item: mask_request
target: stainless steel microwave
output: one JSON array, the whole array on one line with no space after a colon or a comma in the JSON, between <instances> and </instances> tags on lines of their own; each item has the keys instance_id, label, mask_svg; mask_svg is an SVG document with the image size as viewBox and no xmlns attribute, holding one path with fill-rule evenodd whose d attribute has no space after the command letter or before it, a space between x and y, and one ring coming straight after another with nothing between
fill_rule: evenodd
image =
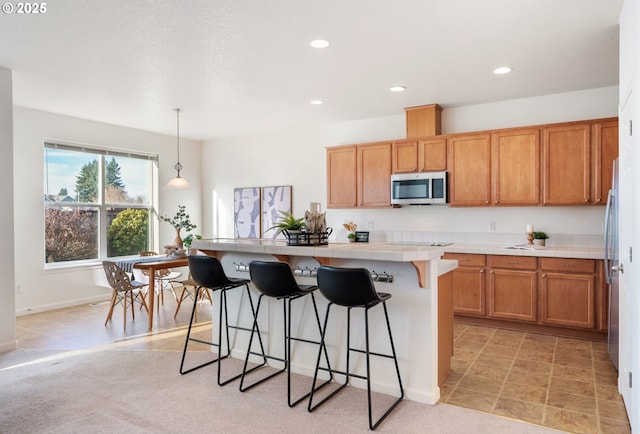
<instances>
[{"instance_id":1,"label":"stainless steel microwave","mask_svg":"<svg viewBox=\"0 0 640 434\"><path fill-rule=\"evenodd\" d=\"M422 172L418 173L395 174L391 175L391 203L394 205L444 205L448 203L448 193L447 172Z\"/></svg>"}]
</instances>

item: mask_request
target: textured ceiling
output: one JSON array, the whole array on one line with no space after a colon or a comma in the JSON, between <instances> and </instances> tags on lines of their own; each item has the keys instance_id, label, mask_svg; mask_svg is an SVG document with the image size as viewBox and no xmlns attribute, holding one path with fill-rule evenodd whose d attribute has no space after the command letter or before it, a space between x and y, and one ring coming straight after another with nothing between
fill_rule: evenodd
<instances>
[{"instance_id":1,"label":"textured ceiling","mask_svg":"<svg viewBox=\"0 0 640 434\"><path fill-rule=\"evenodd\" d=\"M13 70L14 105L175 135L175 107L182 107L181 136L202 140L309 125L402 114L404 107L438 103L445 108L607 86L618 84L618 20L623 0L187 0L105 1L65 0L47 3L47 12L40 15L0 14L0 66ZM323 51L309 47L310 39L326 38L333 44ZM508 76L494 76L491 71L502 64L515 68ZM396 94L388 91L391 85L407 85L407 92ZM323 106L308 105L310 99L323 99Z\"/></svg>"}]
</instances>

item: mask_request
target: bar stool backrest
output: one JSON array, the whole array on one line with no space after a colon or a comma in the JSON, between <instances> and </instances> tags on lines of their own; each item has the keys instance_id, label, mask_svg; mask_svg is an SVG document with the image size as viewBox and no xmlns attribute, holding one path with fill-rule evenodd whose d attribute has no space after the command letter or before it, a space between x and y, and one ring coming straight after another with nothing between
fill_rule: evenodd
<instances>
[{"instance_id":1,"label":"bar stool backrest","mask_svg":"<svg viewBox=\"0 0 640 434\"><path fill-rule=\"evenodd\" d=\"M188 264L192 279L200 286L213 289L232 283L226 275L220 262L217 258L211 256L201 255L194 255L192 256L188 256Z\"/></svg>"},{"instance_id":2,"label":"bar stool backrest","mask_svg":"<svg viewBox=\"0 0 640 434\"><path fill-rule=\"evenodd\" d=\"M287 263L279 262L251 261L249 267L251 280L256 288L265 295L277 298L289 296L301 291L294 277L290 267Z\"/></svg>"},{"instance_id":3,"label":"bar stool backrest","mask_svg":"<svg viewBox=\"0 0 640 434\"><path fill-rule=\"evenodd\" d=\"M326 299L335 304L350 307L364 307L381 301L376 291L369 271L364 268L343 268L327 266L320 266L317 271L317 281L319 290Z\"/></svg>"}]
</instances>

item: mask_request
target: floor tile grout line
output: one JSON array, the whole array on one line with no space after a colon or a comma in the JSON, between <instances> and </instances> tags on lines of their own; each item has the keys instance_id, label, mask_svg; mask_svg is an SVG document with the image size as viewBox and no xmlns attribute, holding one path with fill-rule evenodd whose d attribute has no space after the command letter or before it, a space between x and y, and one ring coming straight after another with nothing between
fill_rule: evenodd
<instances>
[{"instance_id":1,"label":"floor tile grout line","mask_svg":"<svg viewBox=\"0 0 640 434\"><path fill-rule=\"evenodd\" d=\"M551 388L551 384L553 377L555 366L556 353L558 344L558 339L557 336L554 340L554 343L551 363L551 367L548 378L548 384L547 382L545 401L543 408L543 412L542 416L541 425L546 426L545 424L547 417L547 413L549 397Z\"/></svg>"},{"instance_id":2,"label":"floor tile grout line","mask_svg":"<svg viewBox=\"0 0 640 434\"><path fill-rule=\"evenodd\" d=\"M509 368L502 382L501 388L498 392L496 400L493 405L491 413L495 414L495 409L498 402L503 392L506 382L509 377L517 358L518 353L519 353L523 343L526 333L522 333L521 339L517 349L514 355Z\"/></svg>"}]
</instances>

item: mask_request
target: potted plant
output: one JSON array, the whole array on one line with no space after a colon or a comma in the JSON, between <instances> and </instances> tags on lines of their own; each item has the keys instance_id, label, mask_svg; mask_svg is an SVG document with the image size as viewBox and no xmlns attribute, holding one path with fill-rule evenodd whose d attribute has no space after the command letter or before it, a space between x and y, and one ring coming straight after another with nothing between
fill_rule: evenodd
<instances>
[{"instance_id":1,"label":"potted plant","mask_svg":"<svg viewBox=\"0 0 640 434\"><path fill-rule=\"evenodd\" d=\"M173 242L178 248L183 248L183 241L180 233L183 228L188 232L198 227L196 225L191 223L189 214L186 213L186 206L180 204L176 213L174 217L163 216L159 216L159 220L170 223L176 230L176 237Z\"/></svg>"},{"instance_id":2,"label":"potted plant","mask_svg":"<svg viewBox=\"0 0 640 434\"><path fill-rule=\"evenodd\" d=\"M287 211L278 210L280 217L277 223L273 226L267 229L265 232L275 229L276 231L274 238L283 233L288 239L290 236L290 234L294 234L301 232L305 227L305 218L295 218L293 214Z\"/></svg>"},{"instance_id":3,"label":"potted plant","mask_svg":"<svg viewBox=\"0 0 640 434\"><path fill-rule=\"evenodd\" d=\"M202 236L198 234L188 234L183 240L183 245L186 250L187 248L189 255L193 255L197 254L197 249L191 249L191 245L194 239L198 240L202 239Z\"/></svg>"},{"instance_id":4,"label":"potted plant","mask_svg":"<svg viewBox=\"0 0 640 434\"><path fill-rule=\"evenodd\" d=\"M533 240L534 244L542 246L546 246L546 241L549 237L545 232L541 231L534 231L532 235L533 235Z\"/></svg>"},{"instance_id":5,"label":"potted plant","mask_svg":"<svg viewBox=\"0 0 640 434\"><path fill-rule=\"evenodd\" d=\"M344 228L349 232L347 236L348 241L350 242L354 242L356 237L355 232L357 228L357 224L353 223L354 222L350 221L347 223L343 224Z\"/></svg>"}]
</instances>

